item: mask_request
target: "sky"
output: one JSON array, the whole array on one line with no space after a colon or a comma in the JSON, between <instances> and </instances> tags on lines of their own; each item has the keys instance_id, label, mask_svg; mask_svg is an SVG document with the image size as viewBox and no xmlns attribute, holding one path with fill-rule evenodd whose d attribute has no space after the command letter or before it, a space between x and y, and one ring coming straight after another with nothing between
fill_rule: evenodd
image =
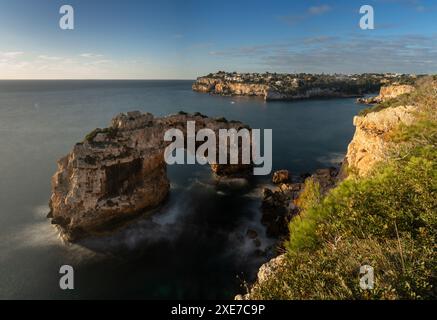
<instances>
[{"instance_id":1,"label":"sky","mask_svg":"<svg viewBox=\"0 0 437 320\"><path fill-rule=\"evenodd\" d=\"M194 0L62 0L0 0L0 79L194 79L199 76L220 70L244 72L256 72L361 73L366 72L437 73L437 1L433 0L263 0L228 0L216 1ZM361 5L367 5L374 7L375 30L362 30L359 26ZM74 30L63 30L59 27L60 7L67 4L74 8Z\"/></svg>"}]
</instances>

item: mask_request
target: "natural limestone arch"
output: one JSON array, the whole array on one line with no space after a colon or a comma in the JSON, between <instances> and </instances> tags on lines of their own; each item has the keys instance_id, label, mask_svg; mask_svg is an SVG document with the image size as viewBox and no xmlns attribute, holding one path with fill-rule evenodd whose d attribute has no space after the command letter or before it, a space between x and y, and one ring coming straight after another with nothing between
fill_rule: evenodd
<instances>
[{"instance_id":1,"label":"natural limestone arch","mask_svg":"<svg viewBox=\"0 0 437 320\"><path fill-rule=\"evenodd\" d=\"M218 129L234 129L249 128L239 121L228 122L225 118L213 119L198 113L192 115L183 113L160 118L155 118L152 114L136 112L118 115L112 121L110 127L103 129L97 129L88 135L83 142L77 143L69 154L58 161L58 168L52 179L52 191L49 217L54 225L58 226L64 239L72 241L91 235L100 234L121 222L134 217L147 210L155 208L165 201L170 189L163 152L169 143L164 141L164 132L172 128L181 130L186 135L187 121L196 121L196 131L207 127L218 135ZM220 177L246 172L251 167L246 165L211 165L213 172Z\"/></svg>"}]
</instances>

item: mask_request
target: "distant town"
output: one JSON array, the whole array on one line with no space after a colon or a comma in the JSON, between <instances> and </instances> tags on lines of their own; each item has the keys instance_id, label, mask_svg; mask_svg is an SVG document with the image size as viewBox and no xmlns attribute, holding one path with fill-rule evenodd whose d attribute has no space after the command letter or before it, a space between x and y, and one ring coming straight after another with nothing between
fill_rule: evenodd
<instances>
[{"instance_id":1,"label":"distant town","mask_svg":"<svg viewBox=\"0 0 437 320\"><path fill-rule=\"evenodd\" d=\"M206 76L199 77L193 85L193 91L222 95L227 95L260 96L267 100L288 100L314 98L345 97L360 97L370 93L376 93L383 85L402 84L411 84L417 79L418 75L386 73L382 74L372 73L343 75L345 74L309 74L305 73L287 74L272 73L268 72L264 73L244 73L220 71L216 73L211 73Z\"/></svg>"}]
</instances>

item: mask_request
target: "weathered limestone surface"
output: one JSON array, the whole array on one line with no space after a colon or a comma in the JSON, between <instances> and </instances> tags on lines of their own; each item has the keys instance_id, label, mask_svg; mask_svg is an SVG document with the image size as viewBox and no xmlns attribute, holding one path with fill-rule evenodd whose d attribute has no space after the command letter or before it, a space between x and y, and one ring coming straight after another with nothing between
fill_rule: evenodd
<instances>
[{"instance_id":1,"label":"weathered limestone surface","mask_svg":"<svg viewBox=\"0 0 437 320\"><path fill-rule=\"evenodd\" d=\"M411 85L401 85L397 84L397 85L384 86L380 88L380 93L378 96L365 99L366 98L359 98L358 101L359 103L370 104L375 104L383 102L397 97L403 94L412 93L415 89L415 87Z\"/></svg>"},{"instance_id":2,"label":"weathered limestone surface","mask_svg":"<svg viewBox=\"0 0 437 320\"><path fill-rule=\"evenodd\" d=\"M193 90L198 92L205 93L211 93L221 95L233 95L256 96L260 96L264 97L268 95L269 91L269 86L264 84L249 84L239 83L224 81L220 79L205 77L201 77L192 85Z\"/></svg>"},{"instance_id":3,"label":"weathered limestone surface","mask_svg":"<svg viewBox=\"0 0 437 320\"><path fill-rule=\"evenodd\" d=\"M348 151L344 162L350 167L355 169L360 176L366 175L374 166L378 162L385 159L392 143L388 137L395 128L402 123L409 125L414 121L415 115L416 107L412 106L401 106L393 108L389 108L376 112L369 113L364 116L356 116L354 119L354 124L356 128L355 134L351 142L348 147Z\"/></svg>"},{"instance_id":4,"label":"weathered limestone surface","mask_svg":"<svg viewBox=\"0 0 437 320\"><path fill-rule=\"evenodd\" d=\"M393 130L402 123L409 125L414 123L417 107L411 106L401 106L399 107L389 108L376 112L369 113L365 116L358 116L354 118L354 124L356 128L355 134L348 148L344 163L344 167L352 167L358 175L364 176L370 172L374 167L376 163L385 159L390 148L391 143L389 137ZM294 204L294 200L298 198L304 187L303 183L282 184L277 191L265 190L262 208L263 212L263 221L267 226L267 230L279 231L280 235L288 231L286 227L291 218L299 213L299 208ZM334 168L317 170L311 177L320 184L322 195L334 187L338 179L344 178ZM280 268L284 267L285 255L280 255L260 267L257 279L251 288L254 289L266 280ZM251 300L251 290L246 295L236 295L235 300Z\"/></svg>"},{"instance_id":5,"label":"weathered limestone surface","mask_svg":"<svg viewBox=\"0 0 437 320\"><path fill-rule=\"evenodd\" d=\"M394 85L390 86L385 86L381 88L380 93L378 97L379 100L384 101L388 100L389 99L395 98L403 94L410 93L414 91L415 90L414 86L410 85Z\"/></svg>"},{"instance_id":6,"label":"weathered limestone surface","mask_svg":"<svg viewBox=\"0 0 437 320\"><path fill-rule=\"evenodd\" d=\"M257 276L257 280L252 289L252 290L264 282L268 280L277 272L278 272L278 269L283 268L285 264L286 258L285 254L276 257L264 264L259 268ZM247 294L235 296L234 300L251 300L252 298L250 293L247 293Z\"/></svg>"},{"instance_id":7,"label":"weathered limestone surface","mask_svg":"<svg viewBox=\"0 0 437 320\"><path fill-rule=\"evenodd\" d=\"M293 100L315 98L353 97L362 96L347 91L346 89L340 90L333 88L324 88L314 87L300 90L297 86L288 87L286 92L268 84L250 83L246 83L227 81L219 78L203 77L199 77L192 86L192 89L197 92L228 96L257 96L269 101L280 100Z\"/></svg>"},{"instance_id":8,"label":"weathered limestone surface","mask_svg":"<svg viewBox=\"0 0 437 320\"><path fill-rule=\"evenodd\" d=\"M181 129L186 136L186 121L196 121L196 131L203 128L212 129L218 135L218 129L238 128L247 127L240 122L228 122L223 119L214 119L198 114L193 115L181 114L160 118L155 118L149 113L131 112L126 114L120 114L113 119L110 127L105 129L97 129L88 135L84 141L76 144L70 153L58 161L58 169L52 179L52 194L50 203L52 223L59 226L65 239L71 241L90 235L104 233L119 223L161 204L167 197L170 187L166 172L166 164L164 160L164 151L169 143L164 141L164 132L170 128ZM232 175L248 169L248 165L212 165L212 170L218 175Z\"/></svg>"}]
</instances>

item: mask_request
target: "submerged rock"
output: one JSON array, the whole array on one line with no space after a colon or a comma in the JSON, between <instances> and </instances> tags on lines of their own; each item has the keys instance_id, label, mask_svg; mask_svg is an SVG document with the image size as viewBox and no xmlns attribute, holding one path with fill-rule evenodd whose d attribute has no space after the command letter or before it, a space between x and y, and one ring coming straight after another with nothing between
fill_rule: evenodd
<instances>
[{"instance_id":1,"label":"submerged rock","mask_svg":"<svg viewBox=\"0 0 437 320\"><path fill-rule=\"evenodd\" d=\"M166 164L164 160L164 151L169 142L164 141L164 132L172 128L179 129L186 135L186 121L196 121L196 130L208 128L217 133L219 129L238 129L243 125L239 122L226 122L214 120L199 114L192 115L180 114L155 119L152 114L136 112L118 115L113 119L109 128L95 130L87 136L83 142L77 143L69 154L58 161L58 169L52 179L52 191L49 216L54 224L60 228L65 239L71 241L90 235L105 233L121 223L149 209L156 208L165 200L169 192L170 185L166 172ZM250 166L246 165L211 165L213 171L217 176L235 175L246 172Z\"/></svg>"}]
</instances>

